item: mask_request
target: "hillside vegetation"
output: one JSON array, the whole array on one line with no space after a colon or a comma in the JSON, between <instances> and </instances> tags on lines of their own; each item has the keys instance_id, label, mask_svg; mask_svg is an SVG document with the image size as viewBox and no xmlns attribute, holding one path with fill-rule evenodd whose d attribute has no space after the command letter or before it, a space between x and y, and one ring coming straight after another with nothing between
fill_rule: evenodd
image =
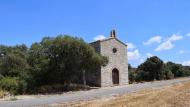
<instances>
[{"instance_id":1,"label":"hillside vegetation","mask_svg":"<svg viewBox=\"0 0 190 107\"><path fill-rule=\"evenodd\" d=\"M188 66L184 66L180 64L177 64L172 62L168 62L164 63L161 59L156 56L152 56L154 57L147 58L147 60L141 64L136 68L133 68L130 64L129 67L129 75L130 83L137 82L149 81L160 80L172 79L174 78L190 76L190 67Z\"/></svg>"},{"instance_id":2,"label":"hillside vegetation","mask_svg":"<svg viewBox=\"0 0 190 107\"><path fill-rule=\"evenodd\" d=\"M96 53L93 47L92 47L81 38L73 37L65 35L60 35L54 38L48 37L43 38L41 42L37 42L32 44L30 48L23 44L22 45L10 46L0 45L0 90L8 91L12 94L36 93L51 93L82 89L83 88L89 88L79 84L83 84L82 77L83 73L92 71L97 66L105 65L108 61L107 58Z\"/></svg>"}]
</instances>

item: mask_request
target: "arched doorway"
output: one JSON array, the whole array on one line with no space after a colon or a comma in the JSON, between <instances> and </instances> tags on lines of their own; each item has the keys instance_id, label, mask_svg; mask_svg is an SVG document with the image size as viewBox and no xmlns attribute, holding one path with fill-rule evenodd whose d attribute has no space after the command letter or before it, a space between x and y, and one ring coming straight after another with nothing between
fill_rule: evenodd
<instances>
[{"instance_id":1,"label":"arched doorway","mask_svg":"<svg viewBox=\"0 0 190 107\"><path fill-rule=\"evenodd\" d=\"M114 85L119 85L119 70L115 68L112 70L112 81Z\"/></svg>"}]
</instances>

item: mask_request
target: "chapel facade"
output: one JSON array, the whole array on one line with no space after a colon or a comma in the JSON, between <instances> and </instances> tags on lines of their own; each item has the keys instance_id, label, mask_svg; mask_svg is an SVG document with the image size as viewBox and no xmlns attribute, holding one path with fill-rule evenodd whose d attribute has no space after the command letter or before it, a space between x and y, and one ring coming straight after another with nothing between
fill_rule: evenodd
<instances>
[{"instance_id":1,"label":"chapel facade","mask_svg":"<svg viewBox=\"0 0 190 107\"><path fill-rule=\"evenodd\" d=\"M109 62L108 63L106 66L101 66L97 67L93 73L91 73L87 74L86 79L87 84L90 85L98 86L102 87L120 85L124 85L128 84L128 64L127 49L127 45L118 39L117 40L117 36L115 30L112 30L109 38L102 40L100 40L90 43L95 49L96 51L97 52L102 55L108 57Z\"/></svg>"}]
</instances>

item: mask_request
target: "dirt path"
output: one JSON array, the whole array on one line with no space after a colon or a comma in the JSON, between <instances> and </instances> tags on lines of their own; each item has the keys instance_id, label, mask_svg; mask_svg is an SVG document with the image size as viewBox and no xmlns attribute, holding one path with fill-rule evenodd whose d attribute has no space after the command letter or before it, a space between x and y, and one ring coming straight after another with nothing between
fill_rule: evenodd
<instances>
[{"instance_id":1,"label":"dirt path","mask_svg":"<svg viewBox=\"0 0 190 107\"><path fill-rule=\"evenodd\" d=\"M124 95L111 97L107 98L103 98L94 100L86 101L82 101L67 103L51 106L56 107L190 107L190 82L186 82L184 83L180 83L170 86L168 86L160 88L156 88L145 90L140 91L135 93L127 94Z\"/></svg>"}]
</instances>

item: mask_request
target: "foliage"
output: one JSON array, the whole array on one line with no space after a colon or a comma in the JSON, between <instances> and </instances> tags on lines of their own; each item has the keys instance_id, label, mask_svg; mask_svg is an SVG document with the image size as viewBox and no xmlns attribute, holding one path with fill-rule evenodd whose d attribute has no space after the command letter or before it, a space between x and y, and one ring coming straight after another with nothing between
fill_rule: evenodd
<instances>
[{"instance_id":1,"label":"foliage","mask_svg":"<svg viewBox=\"0 0 190 107\"><path fill-rule=\"evenodd\" d=\"M173 79L174 77L174 75L171 71L167 65L168 64L164 64L163 68L164 78L162 79Z\"/></svg>"},{"instance_id":2,"label":"foliage","mask_svg":"<svg viewBox=\"0 0 190 107\"><path fill-rule=\"evenodd\" d=\"M188 75L188 74L185 69L181 64L176 64L172 62L168 62L167 65L168 67L174 75L174 77L182 77Z\"/></svg>"},{"instance_id":3,"label":"foliage","mask_svg":"<svg viewBox=\"0 0 190 107\"><path fill-rule=\"evenodd\" d=\"M103 66L108 63L108 59L95 52L94 48L92 47L81 38L73 37L65 35L60 35L54 38L48 37L43 38L41 42L37 43L33 43L29 50L26 45L7 46L1 45L0 46L0 87L5 90L15 94L16 93L23 93L27 90L35 89L36 87L40 87L46 85L59 84L63 84L63 85L67 84L74 83L81 79L81 75L83 70L87 72L91 71L98 66Z\"/></svg>"},{"instance_id":4,"label":"foliage","mask_svg":"<svg viewBox=\"0 0 190 107\"><path fill-rule=\"evenodd\" d=\"M161 80L163 77L163 71L162 73L163 67L163 61L157 57L155 56L148 58L145 62L140 65L139 64L138 70L140 70L144 71L144 72L149 74L148 77L145 78L148 80L156 80L154 79Z\"/></svg>"},{"instance_id":5,"label":"foliage","mask_svg":"<svg viewBox=\"0 0 190 107\"><path fill-rule=\"evenodd\" d=\"M18 78L12 77L4 77L4 78L0 80L0 89L8 91L12 94L16 94L25 91L22 89L25 89L21 86L23 85L21 81L20 83L20 80Z\"/></svg>"},{"instance_id":6,"label":"foliage","mask_svg":"<svg viewBox=\"0 0 190 107\"><path fill-rule=\"evenodd\" d=\"M129 64L128 64L129 78L129 83L131 83L135 82L136 72L135 74L136 68L134 68Z\"/></svg>"},{"instance_id":7,"label":"foliage","mask_svg":"<svg viewBox=\"0 0 190 107\"><path fill-rule=\"evenodd\" d=\"M135 80L135 75L134 71L129 70L129 83L133 83Z\"/></svg>"},{"instance_id":8,"label":"foliage","mask_svg":"<svg viewBox=\"0 0 190 107\"><path fill-rule=\"evenodd\" d=\"M30 73L32 87L58 83L59 84L68 84L74 82L76 82L82 78L81 75L83 70L88 71L93 71L90 69L92 69L98 66L104 65L108 62L107 58L100 55L95 52L94 48L90 46L90 45L80 38L67 36L60 35L55 38L49 38L47 37L43 39L40 43L36 43L32 45L29 51L29 56L28 60L30 67L31 65Z\"/></svg>"},{"instance_id":9,"label":"foliage","mask_svg":"<svg viewBox=\"0 0 190 107\"><path fill-rule=\"evenodd\" d=\"M4 76L15 77L27 78L27 73L28 67L29 67L26 59L27 57L27 47L24 45L18 45L13 47L3 46L1 44L0 49L0 55L1 53L0 62L0 75L4 77Z\"/></svg>"},{"instance_id":10,"label":"foliage","mask_svg":"<svg viewBox=\"0 0 190 107\"><path fill-rule=\"evenodd\" d=\"M4 90L9 91L13 94L17 94L17 93L21 94L22 93L26 90L27 86L26 80L28 77L28 70L29 66L27 62L27 53L28 49L26 45L7 46L6 46L0 45L0 88L2 88Z\"/></svg>"},{"instance_id":11,"label":"foliage","mask_svg":"<svg viewBox=\"0 0 190 107\"><path fill-rule=\"evenodd\" d=\"M181 65L182 64L178 64L171 62L163 63L163 61L157 57L155 56L148 58L145 62L138 66L137 70L135 71L131 74L130 67L129 72L129 77L131 80L131 77L134 83L134 78L136 82L149 81L155 80L172 79L177 77L181 77L190 76L190 67Z\"/></svg>"}]
</instances>

